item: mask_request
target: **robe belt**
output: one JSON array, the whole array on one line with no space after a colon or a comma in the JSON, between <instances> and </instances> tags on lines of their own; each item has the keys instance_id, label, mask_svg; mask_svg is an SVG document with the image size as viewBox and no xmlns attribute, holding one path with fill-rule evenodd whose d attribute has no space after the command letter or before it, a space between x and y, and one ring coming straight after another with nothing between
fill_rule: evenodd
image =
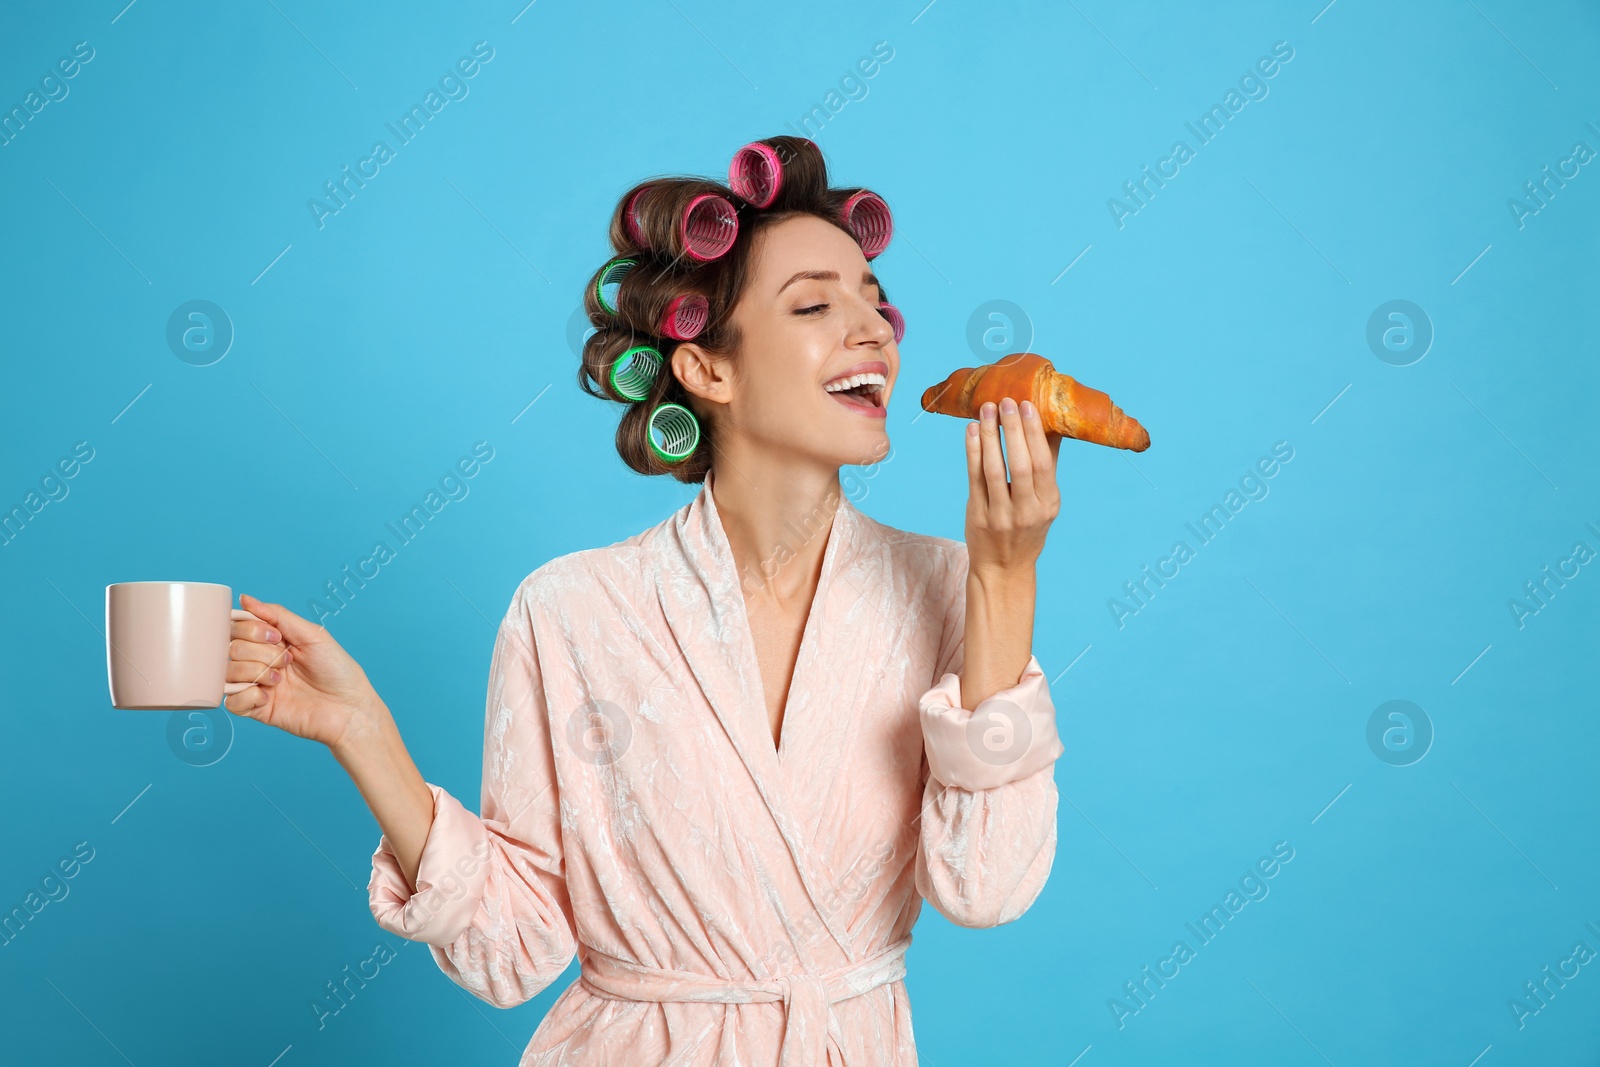
<instances>
[{"instance_id":1,"label":"robe belt","mask_svg":"<svg viewBox=\"0 0 1600 1067\"><path fill-rule=\"evenodd\" d=\"M649 1002L760 1003L782 1001L785 1006L785 1026L779 1067L826 1067L826 1041L835 1024L830 1006L901 978L907 973L903 957L912 939L908 936L863 961L823 975L793 974L766 980L730 981L702 973L655 968L619 959L586 945L581 945L581 979L600 995L613 999Z\"/></svg>"}]
</instances>

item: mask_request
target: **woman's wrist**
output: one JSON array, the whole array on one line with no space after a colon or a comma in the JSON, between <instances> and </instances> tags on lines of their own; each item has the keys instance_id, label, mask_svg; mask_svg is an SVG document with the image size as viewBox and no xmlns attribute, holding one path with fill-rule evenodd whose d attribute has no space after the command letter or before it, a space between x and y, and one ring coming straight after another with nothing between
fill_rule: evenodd
<instances>
[{"instance_id":1,"label":"woman's wrist","mask_svg":"<svg viewBox=\"0 0 1600 1067\"><path fill-rule=\"evenodd\" d=\"M370 762L371 756L392 745L398 738L398 730L390 711L370 684L364 693L351 703L346 726L339 740L328 747L337 760L348 768L355 762Z\"/></svg>"},{"instance_id":2,"label":"woman's wrist","mask_svg":"<svg viewBox=\"0 0 1600 1067\"><path fill-rule=\"evenodd\" d=\"M983 589L999 592L1027 588L1035 583L1037 574L1035 561L1030 560L1020 563L972 563L969 567L969 581Z\"/></svg>"}]
</instances>

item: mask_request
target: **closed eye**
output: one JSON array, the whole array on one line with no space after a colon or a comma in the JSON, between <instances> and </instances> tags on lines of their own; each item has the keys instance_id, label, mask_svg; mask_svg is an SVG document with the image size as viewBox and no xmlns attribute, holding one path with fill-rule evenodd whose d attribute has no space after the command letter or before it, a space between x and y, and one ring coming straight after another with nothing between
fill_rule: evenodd
<instances>
[{"instance_id":1,"label":"closed eye","mask_svg":"<svg viewBox=\"0 0 1600 1067\"><path fill-rule=\"evenodd\" d=\"M819 313L825 310L830 306L826 303L823 303L796 310L795 314L807 315Z\"/></svg>"}]
</instances>

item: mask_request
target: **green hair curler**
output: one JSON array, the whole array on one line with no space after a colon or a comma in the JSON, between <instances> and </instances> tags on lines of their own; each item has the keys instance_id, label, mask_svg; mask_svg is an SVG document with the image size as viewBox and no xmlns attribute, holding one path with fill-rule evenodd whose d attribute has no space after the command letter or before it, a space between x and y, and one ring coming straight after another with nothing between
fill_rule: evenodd
<instances>
[{"instance_id":1,"label":"green hair curler","mask_svg":"<svg viewBox=\"0 0 1600 1067\"><path fill-rule=\"evenodd\" d=\"M624 277L637 265L638 260L628 257L618 257L608 262L596 281L596 298L601 307L606 311L613 314L617 312L615 295Z\"/></svg>"},{"instance_id":2,"label":"green hair curler","mask_svg":"<svg viewBox=\"0 0 1600 1067\"><path fill-rule=\"evenodd\" d=\"M630 401L641 401L647 398L654 382L663 364L663 357L659 351L648 345L638 345L629 348L612 363L609 376L610 387L620 396Z\"/></svg>"},{"instance_id":3,"label":"green hair curler","mask_svg":"<svg viewBox=\"0 0 1600 1067\"><path fill-rule=\"evenodd\" d=\"M700 428L698 420L688 408L675 403L665 403L658 406L651 414L646 434L648 444L657 457L668 463L676 463L688 457L695 449L700 439ZM661 444L656 443L656 435L659 431L663 439Z\"/></svg>"}]
</instances>

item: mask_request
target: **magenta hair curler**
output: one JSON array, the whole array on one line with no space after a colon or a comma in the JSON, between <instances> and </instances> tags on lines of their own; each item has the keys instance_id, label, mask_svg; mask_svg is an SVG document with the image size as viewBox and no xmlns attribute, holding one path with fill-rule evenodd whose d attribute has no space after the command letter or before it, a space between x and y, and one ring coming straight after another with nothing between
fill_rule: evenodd
<instances>
[{"instance_id":1,"label":"magenta hair curler","mask_svg":"<svg viewBox=\"0 0 1600 1067\"><path fill-rule=\"evenodd\" d=\"M691 340L703 330L708 320L709 306L708 299L700 293L688 293L673 298L663 313L658 328L660 334L675 340L684 341Z\"/></svg>"},{"instance_id":2,"label":"magenta hair curler","mask_svg":"<svg viewBox=\"0 0 1600 1067\"><path fill-rule=\"evenodd\" d=\"M782 185L783 175L778 153L771 146L758 142L752 142L739 150L734 156L729 168L729 186L736 195L758 208L767 208L774 202Z\"/></svg>"},{"instance_id":3,"label":"magenta hair curler","mask_svg":"<svg viewBox=\"0 0 1600 1067\"><path fill-rule=\"evenodd\" d=\"M847 229L854 235L861 247L866 258L870 260L882 253L889 244L893 229L891 212L886 202L876 194L863 189L851 196L842 206L841 215Z\"/></svg>"},{"instance_id":4,"label":"magenta hair curler","mask_svg":"<svg viewBox=\"0 0 1600 1067\"><path fill-rule=\"evenodd\" d=\"M686 252L693 258L703 262L716 259L731 249L737 237L738 227L737 211L733 204L725 198L713 193L706 193L694 198L684 211L681 222L682 243Z\"/></svg>"},{"instance_id":5,"label":"magenta hair curler","mask_svg":"<svg viewBox=\"0 0 1600 1067\"><path fill-rule=\"evenodd\" d=\"M887 302L881 302L879 306L880 313L889 321L893 329L894 342L899 345L905 335L905 321L902 313L893 305Z\"/></svg>"},{"instance_id":6,"label":"magenta hair curler","mask_svg":"<svg viewBox=\"0 0 1600 1067\"><path fill-rule=\"evenodd\" d=\"M639 196L648 190L650 186L642 186L630 199L624 213L624 226L628 236L637 246L649 247L643 235L636 216L635 209Z\"/></svg>"}]
</instances>

